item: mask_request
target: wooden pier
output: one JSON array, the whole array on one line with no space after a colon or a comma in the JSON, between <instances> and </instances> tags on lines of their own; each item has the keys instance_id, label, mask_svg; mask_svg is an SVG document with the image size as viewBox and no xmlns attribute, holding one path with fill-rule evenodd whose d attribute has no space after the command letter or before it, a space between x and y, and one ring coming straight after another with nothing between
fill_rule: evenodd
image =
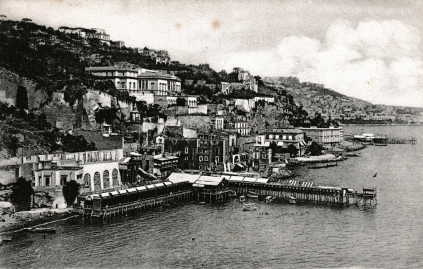
<instances>
[{"instance_id":1,"label":"wooden pier","mask_svg":"<svg viewBox=\"0 0 423 269\"><path fill-rule=\"evenodd\" d=\"M252 184L244 183L237 186L232 185L230 188L239 195L248 195L248 192L254 192L261 198L270 196L275 197L277 201L288 202L291 197L295 197L297 203L346 205L353 204L367 206L376 206L377 202L376 194L377 194L376 188L363 188L363 192L361 193L352 190L348 188L326 187L321 186L317 187L313 186L309 187L284 185L280 184Z\"/></svg>"}]
</instances>

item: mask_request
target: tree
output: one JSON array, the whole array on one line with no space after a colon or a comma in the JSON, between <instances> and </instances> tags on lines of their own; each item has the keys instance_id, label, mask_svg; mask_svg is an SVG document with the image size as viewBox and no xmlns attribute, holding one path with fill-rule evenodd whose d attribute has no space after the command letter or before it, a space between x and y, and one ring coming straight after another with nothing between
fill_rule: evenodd
<instances>
[{"instance_id":1,"label":"tree","mask_svg":"<svg viewBox=\"0 0 423 269\"><path fill-rule=\"evenodd\" d=\"M291 157L295 157L297 154L298 150L293 144L289 144L287 148L288 152L289 152Z\"/></svg>"},{"instance_id":2,"label":"tree","mask_svg":"<svg viewBox=\"0 0 423 269\"><path fill-rule=\"evenodd\" d=\"M10 196L10 198L13 204L14 204L18 211L21 210L29 210L30 208L31 201L31 197L34 193L31 182L26 180L24 177L20 177L17 181L13 186L12 188L12 192Z\"/></svg>"},{"instance_id":3,"label":"tree","mask_svg":"<svg viewBox=\"0 0 423 269\"><path fill-rule=\"evenodd\" d=\"M74 180L72 180L68 182L63 186L63 195L65 200L68 207L73 204L75 200L79 193L80 188L80 184Z\"/></svg>"},{"instance_id":4,"label":"tree","mask_svg":"<svg viewBox=\"0 0 423 269\"><path fill-rule=\"evenodd\" d=\"M316 142L314 141L313 141L310 146L308 146L306 150L306 154L308 153L312 156L317 156L322 154L322 151L324 148Z\"/></svg>"},{"instance_id":5,"label":"tree","mask_svg":"<svg viewBox=\"0 0 423 269\"><path fill-rule=\"evenodd\" d=\"M27 93L27 89L24 87L19 85L17 90L16 99L16 107L20 109L28 109L29 107L28 97Z\"/></svg>"},{"instance_id":6,"label":"tree","mask_svg":"<svg viewBox=\"0 0 423 269\"><path fill-rule=\"evenodd\" d=\"M185 106L186 104L186 100L187 99L183 98L178 97L176 101L176 105L179 106Z\"/></svg>"}]
</instances>

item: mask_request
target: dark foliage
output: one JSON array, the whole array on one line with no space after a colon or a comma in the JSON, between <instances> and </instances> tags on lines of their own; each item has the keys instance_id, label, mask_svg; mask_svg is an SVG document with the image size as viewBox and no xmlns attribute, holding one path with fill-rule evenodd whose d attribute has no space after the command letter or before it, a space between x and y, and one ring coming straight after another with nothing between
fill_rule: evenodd
<instances>
[{"instance_id":1,"label":"dark foliage","mask_svg":"<svg viewBox=\"0 0 423 269\"><path fill-rule=\"evenodd\" d=\"M31 181L27 181L24 177L20 177L14 185L12 189L12 194L11 192L10 198L13 204L14 204L18 211L21 210L29 210L30 208L31 198L34 193L34 191L31 184Z\"/></svg>"},{"instance_id":2,"label":"dark foliage","mask_svg":"<svg viewBox=\"0 0 423 269\"><path fill-rule=\"evenodd\" d=\"M63 190L62 188L64 198L68 207L73 204L75 200L79 193L80 188L80 184L75 181L76 180L72 180L68 182L63 186Z\"/></svg>"},{"instance_id":3,"label":"dark foliage","mask_svg":"<svg viewBox=\"0 0 423 269\"><path fill-rule=\"evenodd\" d=\"M17 90L16 101L16 107L20 109L28 109L29 107L28 97L27 90L26 88L20 85L19 85Z\"/></svg>"}]
</instances>

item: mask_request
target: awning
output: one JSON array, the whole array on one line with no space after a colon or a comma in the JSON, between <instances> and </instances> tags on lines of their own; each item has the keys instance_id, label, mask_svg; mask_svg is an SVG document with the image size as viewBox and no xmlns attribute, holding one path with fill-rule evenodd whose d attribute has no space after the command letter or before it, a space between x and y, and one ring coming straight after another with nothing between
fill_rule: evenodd
<instances>
[{"instance_id":1,"label":"awning","mask_svg":"<svg viewBox=\"0 0 423 269\"><path fill-rule=\"evenodd\" d=\"M118 190L119 194L123 195L127 195L127 191L125 190L119 190L119 192Z\"/></svg>"},{"instance_id":2,"label":"awning","mask_svg":"<svg viewBox=\"0 0 423 269\"><path fill-rule=\"evenodd\" d=\"M102 197L100 198L111 198L109 193L103 193L99 195Z\"/></svg>"},{"instance_id":3,"label":"awning","mask_svg":"<svg viewBox=\"0 0 423 269\"><path fill-rule=\"evenodd\" d=\"M155 184L154 183L155 187L160 188L164 187L164 184L162 183L157 183L159 184Z\"/></svg>"},{"instance_id":4,"label":"awning","mask_svg":"<svg viewBox=\"0 0 423 269\"><path fill-rule=\"evenodd\" d=\"M270 179L266 178L257 178L256 182L259 183L268 183L268 180Z\"/></svg>"},{"instance_id":5,"label":"awning","mask_svg":"<svg viewBox=\"0 0 423 269\"><path fill-rule=\"evenodd\" d=\"M128 157L124 159L121 163L121 164L125 164L129 163L129 160L131 160L131 157Z\"/></svg>"},{"instance_id":6,"label":"awning","mask_svg":"<svg viewBox=\"0 0 423 269\"><path fill-rule=\"evenodd\" d=\"M168 181L169 181L175 184L175 183L186 182L193 183L201 176L197 174L178 173L173 173L168 177Z\"/></svg>"},{"instance_id":7,"label":"awning","mask_svg":"<svg viewBox=\"0 0 423 269\"><path fill-rule=\"evenodd\" d=\"M164 182L162 183L166 186L171 186L174 184L171 182Z\"/></svg>"},{"instance_id":8,"label":"awning","mask_svg":"<svg viewBox=\"0 0 423 269\"><path fill-rule=\"evenodd\" d=\"M136 188L131 188L127 190L129 194L130 193L137 192Z\"/></svg>"},{"instance_id":9,"label":"awning","mask_svg":"<svg viewBox=\"0 0 423 269\"><path fill-rule=\"evenodd\" d=\"M244 178L243 176L232 176L227 180L230 182L242 182Z\"/></svg>"},{"instance_id":10,"label":"awning","mask_svg":"<svg viewBox=\"0 0 423 269\"><path fill-rule=\"evenodd\" d=\"M118 196L119 195L118 191L114 191L109 193L113 196Z\"/></svg>"},{"instance_id":11,"label":"awning","mask_svg":"<svg viewBox=\"0 0 423 269\"><path fill-rule=\"evenodd\" d=\"M136 187L136 190L139 191L145 191L148 189L144 186L140 187Z\"/></svg>"},{"instance_id":12,"label":"awning","mask_svg":"<svg viewBox=\"0 0 423 269\"><path fill-rule=\"evenodd\" d=\"M256 182L257 178L249 177L245 177L243 181L241 182Z\"/></svg>"},{"instance_id":13,"label":"awning","mask_svg":"<svg viewBox=\"0 0 423 269\"><path fill-rule=\"evenodd\" d=\"M201 188L205 186L206 185L195 183L191 186L196 187L197 187Z\"/></svg>"},{"instance_id":14,"label":"awning","mask_svg":"<svg viewBox=\"0 0 423 269\"><path fill-rule=\"evenodd\" d=\"M99 198L101 197L97 194L95 194L87 196L88 197L86 198L91 200L95 198Z\"/></svg>"},{"instance_id":15,"label":"awning","mask_svg":"<svg viewBox=\"0 0 423 269\"><path fill-rule=\"evenodd\" d=\"M148 190L151 190L156 188L154 184L149 185L145 186Z\"/></svg>"},{"instance_id":16,"label":"awning","mask_svg":"<svg viewBox=\"0 0 423 269\"><path fill-rule=\"evenodd\" d=\"M300 141L300 143L302 146L306 146L308 144L304 141Z\"/></svg>"}]
</instances>

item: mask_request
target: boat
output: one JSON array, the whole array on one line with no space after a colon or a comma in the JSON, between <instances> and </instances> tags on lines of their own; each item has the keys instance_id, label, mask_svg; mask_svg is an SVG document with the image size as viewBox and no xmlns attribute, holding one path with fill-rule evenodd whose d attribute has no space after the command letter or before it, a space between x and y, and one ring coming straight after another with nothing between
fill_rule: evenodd
<instances>
[{"instance_id":1,"label":"boat","mask_svg":"<svg viewBox=\"0 0 423 269\"><path fill-rule=\"evenodd\" d=\"M242 202L240 203L245 202L245 196L240 196L239 198L239 202Z\"/></svg>"},{"instance_id":2,"label":"boat","mask_svg":"<svg viewBox=\"0 0 423 269\"><path fill-rule=\"evenodd\" d=\"M346 153L345 156L348 157L361 157L361 155L356 153Z\"/></svg>"},{"instance_id":3,"label":"boat","mask_svg":"<svg viewBox=\"0 0 423 269\"><path fill-rule=\"evenodd\" d=\"M247 197L252 198L258 198L258 194L254 192L250 191L247 192Z\"/></svg>"},{"instance_id":4,"label":"boat","mask_svg":"<svg viewBox=\"0 0 423 269\"><path fill-rule=\"evenodd\" d=\"M2 235L4 236L0 236L0 240L2 240L4 242L8 241L12 241L12 236L6 236Z\"/></svg>"},{"instance_id":5,"label":"boat","mask_svg":"<svg viewBox=\"0 0 423 269\"><path fill-rule=\"evenodd\" d=\"M289 203L294 204L296 204L296 198L292 196L290 197L289 198Z\"/></svg>"},{"instance_id":6,"label":"boat","mask_svg":"<svg viewBox=\"0 0 423 269\"><path fill-rule=\"evenodd\" d=\"M253 211L257 210L257 207L256 207L249 205L244 205L242 208L243 211Z\"/></svg>"},{"instance_id":7,"label":"boat","mask_svg":"<svg viewBox=\"0 0 423 269\"><path fill-rule=\"evenodd\" d=\"M387 139L384 137L375 137L373 140L373 145L376 146L387 146Z\"/></svg>"},{"instance_id":8,"label":"boat","mask_svg":"<svg viewBox=\"0 0 423 269\"><path fill-rule=\"evenodd\" d=\"M229 197L237 197L237 195L236 191L231 190L228 194Z\"/></svg>"},{"instance_id":9,"label":"boat","mask_svg":"<svg viewBox=\"0 0 423 269\"><path fill-rule=\"evenodd\" d=\"M268 196L266 197L265 198L265 203L269 203L276 199L276 197L272 196Z\"/></svg>"},{"instance_id":10,"label":"boat","mask_svg":"<svg viewBox=\"0 0 423 269\"><path fill-rule=\"evenodd\" d=\"M48 227L44 228L28 228L24 230L26 230L32 233L56 233L56 228L52 227Z\"/></svg>"},{"instance_id":11,"label":"boat","mask_svg":"<svg viewBox=\"0 0 423 269\"><path fill-rule=\"evenodd\" d=\"M316 169L325 168L337 166L339 165L337 163L333 164L328 163L324 165L314 166L310 166L307 168L312 169Z\"/></svg>"}]
</instances>

